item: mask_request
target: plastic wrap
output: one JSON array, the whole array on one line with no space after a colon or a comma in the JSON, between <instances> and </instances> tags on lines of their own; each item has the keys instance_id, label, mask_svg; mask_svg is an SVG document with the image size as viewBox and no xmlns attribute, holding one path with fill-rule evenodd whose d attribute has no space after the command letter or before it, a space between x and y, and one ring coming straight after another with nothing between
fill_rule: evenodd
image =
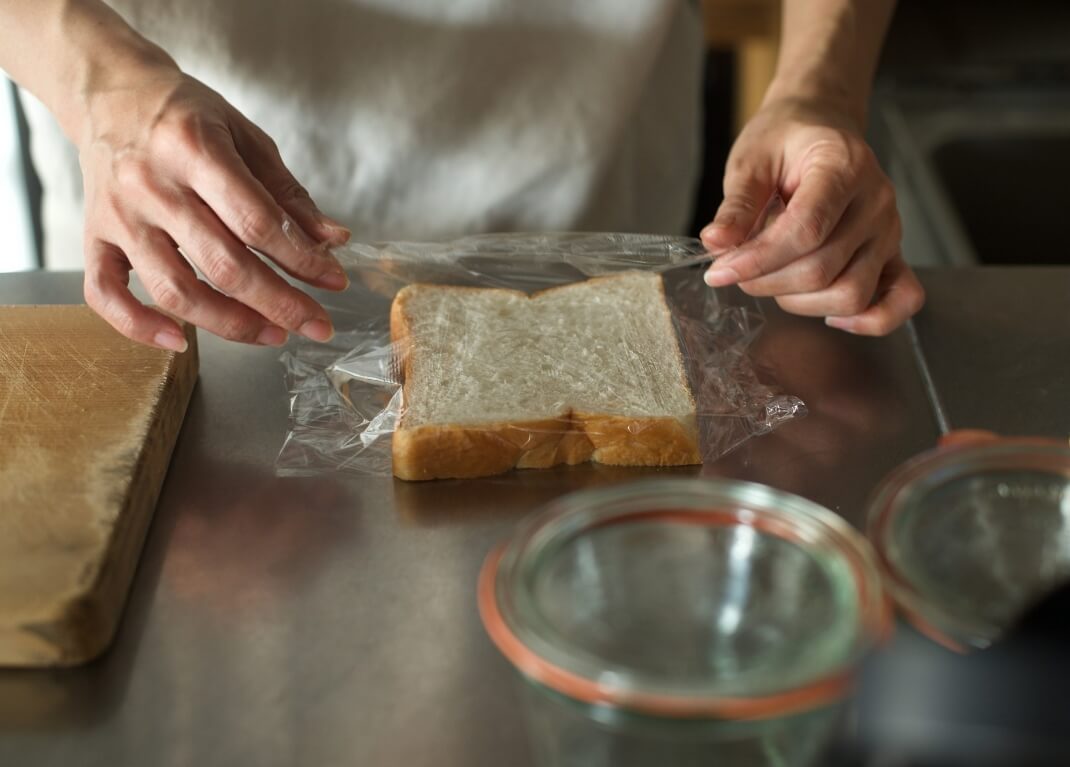
<instances>
[{"instance_id":1,"label":"plastic wrap","mask_svg":"<svg viewBox=\"0 0 1070 767\"><path fill-rule=\"evenodd\" d=\"M758 304L736 289L710 290L701 278L710 256L697 240L659 236L612 234L518 234L476 236L443 243L352 244L333 251L353 281L350 289L327 304L337 331L329 345L295 339L282 356L290 398L290 429L276 463L279 474L311 474L337 470L417 478L411 467L394 470L391 442L401 429L407 463L445 454L444 476L494 474L512 467L529 468L591 460L628 466L707 462L805 412L803 402L760 381L746 353L762 325ZM497 314L452 298L425 330L391 339L391 306L399 291L412 284L517 290L536 300L498 292L494 300L528 313L518 319L507 306ZM658 312L592 290L589 297L600 309L582 305L586 292L542 291L587 280L631 272L660 274L670 330L650 330ZM405 403L405 362L437 345L438 360L423 397L438 414L428 450L410 450L416 427L425 424L427 402ZM673 358L683 367L693 406L680 413L677 385L665 371ZM573 295L555 308L538 298ZM467 298L470 290L449 292Z\"/></svg>"}]
</instances>

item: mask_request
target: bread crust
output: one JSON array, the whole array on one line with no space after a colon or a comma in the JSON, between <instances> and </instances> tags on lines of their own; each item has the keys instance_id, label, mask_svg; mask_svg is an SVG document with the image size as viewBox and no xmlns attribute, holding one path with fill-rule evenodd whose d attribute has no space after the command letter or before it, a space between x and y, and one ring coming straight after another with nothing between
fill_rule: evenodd
<instances>
[{"instance_id":1,"label":"bread crust","mask_svg":"<svg viewBox=\"0 0 1070 767\"><path fill-rule=\"evenodd\" d=\"M430 424L409 428L403 411L392 441L393 474L403 480L426 480L444 478L472 478L503 473L514 468L545 468L562 464L573 465L589 461L622 466L666 466L701 464L696 420L665 417L634 418L569 411L555 418L512 422L494 422L475 425L451 424ZM524 292L500 288L413 285L399 290L391 306L390 325L394 347L404 349L412 330L406 307L414 292L426 289L461 291L493 291L529 298ZM403 350L399 358L403 387L411 378L412 356ZM694 402L678 340L676 354L694 413ZM574 283L546 289L530 295L531 300L545 293L586 283ZM591 278L589 281L611 279L616 275ZM665 306L664 283L660 285Z\"/></svg>"}]
</instances>

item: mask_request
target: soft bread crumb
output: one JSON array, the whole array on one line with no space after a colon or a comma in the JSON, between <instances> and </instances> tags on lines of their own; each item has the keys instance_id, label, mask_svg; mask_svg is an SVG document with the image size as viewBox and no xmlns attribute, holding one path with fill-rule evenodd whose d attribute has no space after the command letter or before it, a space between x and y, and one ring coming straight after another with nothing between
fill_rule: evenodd
<instances>
[{"instance_id":1,"label":"soft bread crumb","mask_svg":"<svg viewBox=\"0 0 1070 767\"><path fill-rule=\"evenodd\" d=\"M695 423L695 407L660 276L646 273L626 272L543 291L530 297L518 291L426 285L410 285L395 297L391 318L392 335L403 349L405 409L393 441L394 473L405 479L476 476L500 473L516 466L533 468L592 460L619 465L673 465L700 463Z\"/></svg>"}]
</instances>

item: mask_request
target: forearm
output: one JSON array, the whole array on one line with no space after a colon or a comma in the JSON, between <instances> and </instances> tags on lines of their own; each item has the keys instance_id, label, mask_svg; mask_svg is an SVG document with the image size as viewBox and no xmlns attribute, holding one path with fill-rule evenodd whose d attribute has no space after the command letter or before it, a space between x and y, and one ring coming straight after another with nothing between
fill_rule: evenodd
<instances>
[{"instance_id":1,"label":"forearm","mask_svg":"<svg viewBox=\"0 0 1070 767\"><path fill-rule=\"evenodd\" d=\"M766 99L798 98L821 103L849 115L861 129L864 124L868 100L883 40L895 6L895 0L784 0L782 34L776 73Z\"/></svg>"},{"instance_id":2,"label":"forearm","mask_svg":"<svg viewBox=\"0 0 1070 767\"><path fill-rule=\"evenodd\" d=\"M77 144L81 139L94 94L105 90L121 88L135 78L144 78L148 72L174 70L174 62L164 51L141 36L102 0L0 0L0 66L14 80L39 98L56 117L67 136Z\"/></svg>"}]
</instances>

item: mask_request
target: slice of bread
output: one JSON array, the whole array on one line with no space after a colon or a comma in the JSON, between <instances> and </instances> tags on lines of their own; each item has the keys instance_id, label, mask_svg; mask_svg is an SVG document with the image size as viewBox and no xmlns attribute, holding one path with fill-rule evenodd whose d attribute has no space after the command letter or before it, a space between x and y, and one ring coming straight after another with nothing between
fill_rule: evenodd
<instances>
[{"instance_id":1,"label":"slice of bread","mask_svg":"<svg viewBox=\"0 0 1070 767\"><path fill-rule=\"evenodd\" d=\"M391 312L391 335L401 351L404 408L392 444L394 475L407 480L493 475L514 468L541 468L590 460L613 465L677 465L701 463L696 426L696 410L661 277L654 274L630 271L546 290L530 297L520 291L415 284L402 289L394 299Z\"/></svg>"}]
</instances>

